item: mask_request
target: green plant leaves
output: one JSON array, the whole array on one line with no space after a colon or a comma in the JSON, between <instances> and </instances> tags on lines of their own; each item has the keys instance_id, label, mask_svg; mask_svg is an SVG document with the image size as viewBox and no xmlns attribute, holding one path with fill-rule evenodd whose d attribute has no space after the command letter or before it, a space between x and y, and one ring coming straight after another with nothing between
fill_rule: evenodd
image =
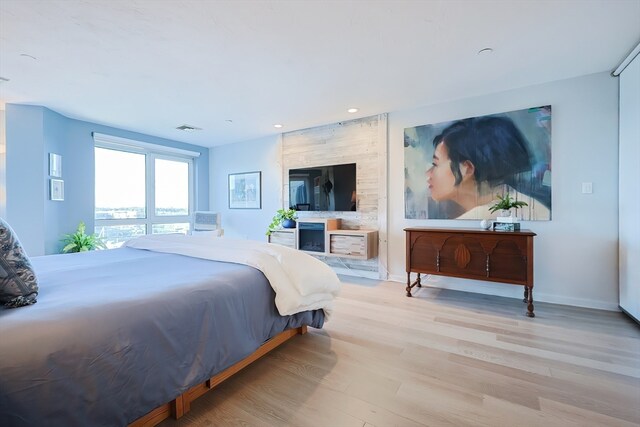
<instances>
[{"instance_id":1,"label":"green plant leaves","mask_svg":"<svg viewBox=\"0 0 640 427\"><path fill-rule=\"evenodd\" d=\"M290 209L281 209L277 210L276 215L272 218L272 222L269 225L267 230L265 234L268 236L274 231L277 230L280 225L285 219L296 220L297 218L297 213L295 209L288 208Z\"/></svg>"},{"instance_id":2,"label":"green plant leaves","mask_svg":"<svg viewBox=\"0 0 640 427\"><path fill-rule=\"evenodd\" d=\"M106 246L102 240L97 235L93 234L89 235L85 234L86 228L85 223L81 221L79 224L76 232L72 234L66 234L62 240L65 245L62 250L63 253L84 252L99 248L102 249L106 249Z\"/></svg>"},{"instance_id":3,"label":"green plant leaves","mask_svg":"<svg viewBox=\"0 0 640 427\"><path fill-rule=\"evenodd\" d=\"M509 210L513 208L521 208L529 205L523 201L518 201L514 199L513 200L508 193L503 197L496 193L497 200L499 201L490 206L489 211L493 213L499 210Z\"/></svg>"},{"instance_id":4,"label":"green plant leaves","mask_svg":"<svg viewBox=\"0 0 640 427\"><path fill-rule=\"evenodd\" d=\"M63 253L72 252L74 252L71 250L75 248L76 247L77 247L76 243L70 243L66 245L62 250Z\"/></svg>"}]
</instances>

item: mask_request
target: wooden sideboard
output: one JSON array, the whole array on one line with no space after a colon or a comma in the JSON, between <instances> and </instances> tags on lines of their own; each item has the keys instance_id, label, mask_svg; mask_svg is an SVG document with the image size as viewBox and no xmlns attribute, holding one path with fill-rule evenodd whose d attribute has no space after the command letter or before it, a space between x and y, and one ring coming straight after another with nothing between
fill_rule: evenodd
<instances>
[{"instance_id":1,"label":"wooden sideboard","mask_svg":"<svg viewBox=\"0 0 640 427\"><path fill-rule=\"evenodd\" d=\"M430 274L480 280L520 285L524 285L524 301L527 305L527 317L534 317L533 296L533 239L536 234L528 230L515 232L507 231L488 231L476 229L430 228L415 227L404 229L406 233L406 264L407 280L406 295L410 297L413 286L421 287L421 274ZM412 284L409 276L412 272L417 273L417 278Z\"/></svg>"}]
</instances>

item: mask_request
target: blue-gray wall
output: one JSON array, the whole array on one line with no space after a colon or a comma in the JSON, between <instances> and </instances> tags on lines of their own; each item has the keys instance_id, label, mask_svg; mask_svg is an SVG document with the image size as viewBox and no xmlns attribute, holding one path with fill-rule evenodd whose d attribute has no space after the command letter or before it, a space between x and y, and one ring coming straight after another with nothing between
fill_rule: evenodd
<instances>
[{"instance_id":1,"label":"blue-gray wall","mask_svg":"<svg viewBox=\"0 0 640 427\"><path fill-rule=\"evenodd\" d=\"M7 201L6 218L18 235L29 256L57 253L61 250L61 235L73 232L80 221L85 221L88 230L92 230L94 226L95 177L94 168L94 144L92 133L96 132L166 146L199 152L200 156L195 161L195 209L206 211L209 207L209 148L202 147L68 118L41 106L6 104L6 165ZM61 202L49 200L48 154L52 152L62 155L62 178L64 182L65 200Z\"/></svg>"},{"instance_id":2,"label":"blue-gray wall","mask_svg":"<svg viewBox=\"0 0 640 427\"><path fill-rule=\"evenodd\" d=\"M42 255L44 251L44 209L47 183L45 173L44 154L45 150L43 132L44 126L43 109L39 107L16 106L7 104L5 112L6 128L6 196L7 200L6 213L6 219L18 235L23 246L29 255Z\"/></svg>"},{"instance_id":3,"label":"blue-gray wall","mask_svg":"<svg viewBox=\"0 0 640 427\"><path fill-rule=\"evenodd\" d=\"M210 165L212 186L210 199L211 209L221 213L221 224L226 237L266 241L265 232L277 210L282 208L282 171L279 135L270 136L245 142L212 147ZM261 209L229 209L228 178L230 173L261 171Z\"/></svg>"}]
</instances>

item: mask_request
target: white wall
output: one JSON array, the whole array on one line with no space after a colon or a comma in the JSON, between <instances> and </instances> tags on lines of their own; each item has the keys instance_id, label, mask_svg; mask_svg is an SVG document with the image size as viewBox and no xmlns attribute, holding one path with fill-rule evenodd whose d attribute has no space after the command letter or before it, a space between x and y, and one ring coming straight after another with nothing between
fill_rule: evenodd
<instances>
[{"instance_id":1,"label":"white wall","mask_svg":"<svg viewBox=\"0 0 640 427\"><path fill-rule=\"evenodd\" d=\"M618 236L618 102L617 81L606 73L591 75L401 112L389 113L389 267L392 280L406 281L404 226L427 226L472 227L477 225L475 221L404 220L403 201L403 130L407 127L551 104L552 108L552 221L525 222L523 226L538 234L534 241L535 256L534 289L534 300L616 310L618 298L617 244ZM434 276L427 284L448 288L521 298L522 287L462 280ZM581 182L593 182L593 194L581 194Z\"/></svg>"},{"instance_id":2,"label":"white wall","mask_svg":"<svg viewBox=\"0 0 640 427\"><path fill-rule=\"evenodd\" d=\"M619 244L620 266L620 307L640 322L640 172L640 56L637 56L620 75L620 159L619 190L619 232L620 240Z\"/></svg>"},{"instance_id":3,"label":"white wall","mask_svg":"<svg viewBox=\"0 0 640 427\"><path fill-rule=\"evenodd\" d=\"M266 241L265 233L270 222L276 211L282 208L281 190L282 186L281 165L281 138L279 134L269 137L245 142L214 147L210 149L210 209L221 213L221 225L224 229L225 236L239 238ZM233 173L252 172L262 171L262 209L228 209L228 174Z\"/></svg>"},{"instance_id":4,"label":"white wall","mask_svg":"<svg viewBox=\"0 0 640 427\"><path fill-rule=\"evenodd\" d=\"M437 226L460 227L477 226L474 221L404 220L403 183L404 172L403 131L407 127L551 104L552 108L552 202L553 206L552 221L525 222L524 226L539 234L535 240L535 275L534 300L614 310L618 310L618 102L617 81L605 72L546 84L389 114L388 181L388 254L390 279L405 283L405 226ZM282 206L280 188L281 182L280 145L277 136L242 143L216 147L211 150L211 192L212 208L221 211L225 235L262 240L267 226L276 209ZM228 210L227 173L263 171L263 207L262 211ZM521 298L523 287L433 276L427 285ZM593 194L581 194L581 182L593 182ZM398 297L404 297L404 285L398 284Z\"/></svg>"}]
</instances>

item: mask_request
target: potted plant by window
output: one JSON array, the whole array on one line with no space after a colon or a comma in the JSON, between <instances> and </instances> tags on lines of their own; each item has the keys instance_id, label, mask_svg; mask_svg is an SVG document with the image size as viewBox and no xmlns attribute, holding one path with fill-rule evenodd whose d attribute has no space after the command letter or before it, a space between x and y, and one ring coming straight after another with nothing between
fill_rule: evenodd
<instances>
[{"instance_id":1,"label":"potted plant by window","mask_svg":"<svg viewBox=\"0 0 640 427\"><path fill-rule=\"evenodd\" d=\"M280 227L285 228L296 228L296 223L297 215L296 210L290 208L288 209L279 209L276 214L273 218L271 223L268 227L266 235L269 235Z\"/></svg>"},{"instance_id":2,"label":"potted plant by window","mask_svg":"<svg viewBox=\"0 0 640 427\"><path fill-rule=\"evenodd\" d=\"M502 217L498 217L498 222L502 219L509 218L513 218L514 215L512 215L511 209L516 209L516 218L517 216L517 209L524 207L529 205L523 201L518 201L511 198L508 192L504 197L497 194L496 196L498 200L491 207L490 205L489 212L494 213L497 211L502 211Z\"/></svg>"},{"instance_id":3,"label":"potted plant by window","mask_svg":"<svg viewBox=\"0 0 640 427\"><path fill-rule=\"evenodd\" d=\"M66 253L81 252L99 249L106 249L106 246L100 237L95 234L89 235L85 234L86 227L84 222L81 221L75 233L71 234L66 234L62 240L65 245L61 252Z\"/></svg>"}]
</instances>

